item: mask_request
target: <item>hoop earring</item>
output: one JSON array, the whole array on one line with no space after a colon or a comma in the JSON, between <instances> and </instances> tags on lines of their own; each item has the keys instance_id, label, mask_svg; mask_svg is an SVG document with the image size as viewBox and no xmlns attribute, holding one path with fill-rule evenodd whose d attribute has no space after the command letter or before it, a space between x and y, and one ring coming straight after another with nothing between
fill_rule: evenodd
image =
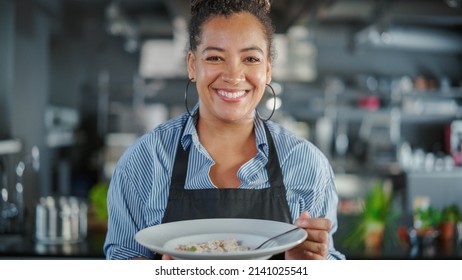
<instances>
[{"instance_id":1,"label":"hoop earring","mask_svg":"<svg viewBox=\"0 0 462 280\"><path fill-rule=\"evenodd\" d=\"M185 106L186 110L190 117L192 117L192 115L188 107L187 92L188 94L189 87L192 81L193 83L194 81L193 79L189 79L186 85L184 97Z\"/></svg>"},{"instance_id":2,"label":"hoop earring","mask_svg":"<svg viewBox=\"0 0 462 280\"><path fill-rule=\"evenodd\" d=\"M270 84L265 85L268 87L269 87L272 93L273 97L273 108L271 113L269 117L265 119L261 118L261 117L258 111L257 110L257 115L262 121L266 121L265 122L270 120L275 112L276 108L276 96L275 92L273 88Z\"/></svg>"}]
</instances>

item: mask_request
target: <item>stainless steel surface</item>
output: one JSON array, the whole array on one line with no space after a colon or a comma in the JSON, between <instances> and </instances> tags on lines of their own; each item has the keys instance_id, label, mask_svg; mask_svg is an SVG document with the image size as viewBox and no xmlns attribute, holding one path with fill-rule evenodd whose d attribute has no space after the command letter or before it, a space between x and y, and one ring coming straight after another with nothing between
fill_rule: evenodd
<instances>
[{"instance_id":1,"label":"stainless steel surface","mask_svg":"<svg viewBox=\"0 0 462 280\"><path fill-rule=\"evenodd\" d=\"M22 148L22 142L16 139L8 139L6 140L0 140L0 155L6 155L11 154L18 153L20 152Z\"/></svg>"},{"instance_id":2,"label":"stainless steel surface","mask_svg":"<svg viewBox=\"0 0 462 280\"><path fill-rule=\"evenodd\" d=\"M0 260L5 259L9 260L16 259L42 259L104 259L103 246L105 239L105 232L89 232L87 238L81 242L54 244L48 244L35 240L34 236L24 235L0 235Z\"/></svg>"}]
</instances>

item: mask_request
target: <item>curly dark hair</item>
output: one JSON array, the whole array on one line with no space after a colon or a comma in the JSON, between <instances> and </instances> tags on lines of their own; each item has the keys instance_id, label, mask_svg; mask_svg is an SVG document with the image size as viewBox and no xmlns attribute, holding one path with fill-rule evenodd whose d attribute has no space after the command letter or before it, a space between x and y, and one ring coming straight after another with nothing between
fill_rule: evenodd
<instances>
[{"instance_id":1,"label":"curly dark hair","mask_svg":"<svg viewBox=\"0 0 462 280\"><path fill-rule=\"evenodd\" d=\"M200 42L201 32L201 28L206 21L215 16L224 16L226 17L236 13L247 12L255 16L259 20L263 27L267 39L270 57L274 57L273 40L275 30L270 15L270 0L191 0L191 18L189 24L189 46L190 50L195 51Z\"/></svg>"}]
</instances>

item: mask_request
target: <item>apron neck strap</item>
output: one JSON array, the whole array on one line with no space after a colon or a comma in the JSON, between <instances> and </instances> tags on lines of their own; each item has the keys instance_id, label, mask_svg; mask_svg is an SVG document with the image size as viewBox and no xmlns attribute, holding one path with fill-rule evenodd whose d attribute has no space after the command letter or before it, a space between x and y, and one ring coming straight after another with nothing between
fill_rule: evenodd
<instances>
[{"instance_id":1,"label":"apron neck strap","mask_svg":"<svg viewBox=\"0 0 462 280\"><path fill-rule=\"evenodd\" d=\"M276 148L274 144L273 138L265 122L262 123L264 127L268 145L268 155L267 170L271 188L285 188L283 182L283 178L277 153ZM172 174L172 180L174 177L177 184L172 184L170 188L184 189L185 184L186 180L188 163L189 159L189 152L190 148L186 150L183 149L182 140L186 125L186 122L183 126L178 142ZM190 145L193 145L192 141Z\"/></svg>"}]
</instances>

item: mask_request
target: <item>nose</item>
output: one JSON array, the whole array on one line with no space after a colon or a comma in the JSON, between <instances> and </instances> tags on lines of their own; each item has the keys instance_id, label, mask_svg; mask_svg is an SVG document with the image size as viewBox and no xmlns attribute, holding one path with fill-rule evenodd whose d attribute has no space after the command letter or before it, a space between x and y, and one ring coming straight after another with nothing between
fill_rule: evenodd
<instances>
[{"instance_id":1,"label":"nose","mask_svg":"<svg viewBox=\"0 0 462 280\"><path fill-rule=\"evenodd\" d=\"M245 79L244 77L231 76L227 76L223 75L222 78L225 82L230 84L232 85L236 85L246 80Z\"/></svg>"},{"instance_id":2,"label":"nose","mask_svg":"<svg viewBox=\"0 0 462 280\"><path fill-rule=\"evenodd\" d=\"M221 76L221 77L225 82L230 84L232 85L236 85L244 81L245 81L245 75L242 66L238 63L240 62L231 62L226 64L226 68L223 72Z\"/></svg>"}]
</instances>

